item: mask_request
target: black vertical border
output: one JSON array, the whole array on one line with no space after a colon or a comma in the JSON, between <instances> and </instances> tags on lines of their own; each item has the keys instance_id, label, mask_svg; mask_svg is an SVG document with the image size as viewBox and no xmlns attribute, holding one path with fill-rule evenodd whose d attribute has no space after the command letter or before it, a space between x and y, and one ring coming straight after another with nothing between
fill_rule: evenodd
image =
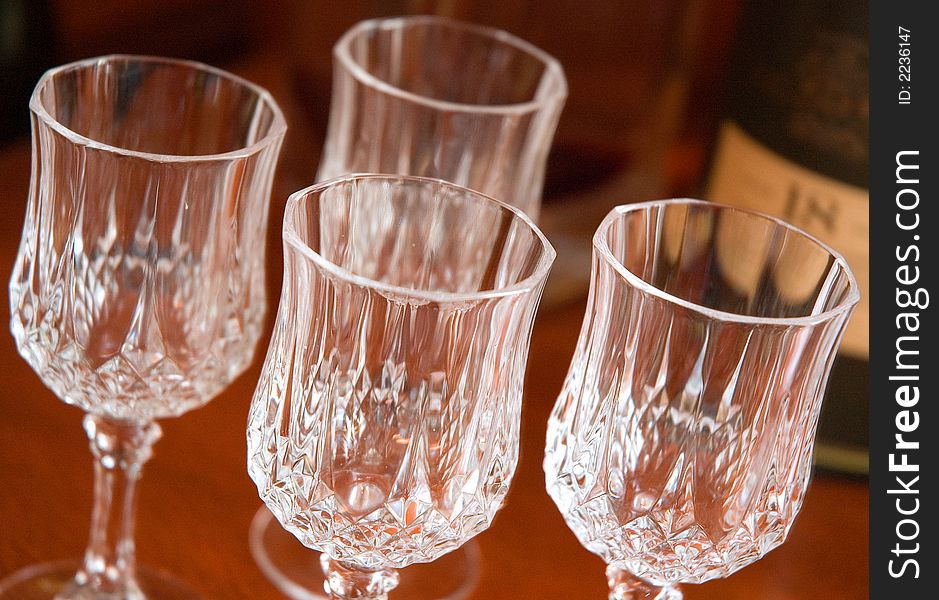
<instances>
[{"instance_id":1,"label":"black vertical border","mask_svg":"<svg viewBox=\"0 0 939 600\"><path fill-rule=\"evenodd\" d=\"M938 342L931 304L939 301L939 291L935 287L939 265L936 238L939 234L939 200L936 182L939 178L939 145L936 140L939 108L935 79L939 77L939 21L931 17L939 5L926 1L871 0L870 11L870 258L871 290L870 357L871 379L870 402L870 597L876 599L939 598L939 562L937 558L936 497L926 489L939 490L936 465L939 443L934 376L939 370L934 345ZM899 308L898 289L913 293L921 287L931 296L926 308ZM918 336L918 340L905 340L903 348L920 352L906 356L906 362L917 362L920 368L900 371L896 368L898 336ZM920 395L916 405L903 407L896 401L897 388L905 383L918 386ZM916 183L897 183L897 153L916 150L903 161L920 165L918 171L902 171L903 179L919 179ZM919 312L919 330L913 334L897 324L899 313ZM902 434L906 442L919 442L919 449L897 450L897 437L901 426L908 428L919 419L916 429ZM905 453L909 463L918 465L918 471L890 471L891 453L896 464L902 462ZM903 189L914 189L919 198L918 208L908 211L898 209L897 194L908 205L917 195ZM904 264L909 266L901 275L909 279L919 269L920 278L910 286L897 282ZM918 228L905 231L898 224L898 214L907 226L915 221L914 212L920 217ZM904 382L890 379L896 375L918 375L919 380ZM901 46L900 26L909 30L908 46ZM909 64L901 60L903 47L910 49ZM909 92L909 104L902 104L902 91ZM904 485L917 493L904 493ZM906 63L909 73L899 68Z\"/></svg>"}]
</instances>

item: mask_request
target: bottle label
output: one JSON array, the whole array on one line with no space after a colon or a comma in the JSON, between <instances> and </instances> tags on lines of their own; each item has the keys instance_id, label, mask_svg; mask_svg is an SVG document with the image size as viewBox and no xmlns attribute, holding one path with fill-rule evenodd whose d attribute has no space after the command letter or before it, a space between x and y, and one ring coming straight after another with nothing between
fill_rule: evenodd
<instances>
[{"instance_id":1,"label":"bottle label","mask_svg":"<svg viewBox=\"0 0 939 600\"><path fill-rule=\"evenodd\" d=\"M822 175L779 155L751 137L735 123L727 121L722 125L708 185L708 197L713 201L758 211L777 216L819 238L842 254L852 270L860 287L861 299L846 329L840 350L843 354L864 359L868 358L869 290L869 195L867 190Z\"/></svg>"}]
</instances>

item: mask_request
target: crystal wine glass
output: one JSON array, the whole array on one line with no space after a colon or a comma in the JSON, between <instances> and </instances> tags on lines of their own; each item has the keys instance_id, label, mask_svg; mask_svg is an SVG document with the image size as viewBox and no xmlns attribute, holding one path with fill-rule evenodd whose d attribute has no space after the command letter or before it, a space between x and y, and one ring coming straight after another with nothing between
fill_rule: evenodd
<instances>
[{"instance_id":1,"label":"crystal wine glass","mask_svg":"<svg viewBox=\"0 0 939 600\"><path fill-rule=\"evenodd\" d=\"M263 500L282 526L309 547L322 552L326 591L336 598L385 598L398 581L397 569L438 559L488 527L505 497L517 463L522 392L532 322L555 251L523 212L464 188L438 180L390 175L351 175L299 191L288 199L283 230L285 259L284 285L274 332L250 412L248 427L248 470Z\"/></svg>"},{"instance_id":2,"label":"crystal wine glass","mask_svg":"<svg viewBox=\"0 0 939 600\"><path fill-rule=\"evenodd\" d=\"M537 220L547 156L568 89L561 63L535 46L504 31L435 16L409 16L362 21L344 34L334 48L333 92L326 143L317 178L321 180L353 172L394 173L444 179L503 200Z\"/></svg>"},{"instance_id":3,"label":"crystal wine glass","mask_svg":"<svg viewBox=\"0 0 939 600\"><path fill-rule=\"evenodd\" d=\"M753 212L694 200L672 200L621 206L611 211L595 234L592 278L587 313L566 382L549 421L544 467L548 491L581 543L606 561L611 600L682 598L677 583L698 583L728 575L757 560L784 541L801 505L810 478L815 430L829 370L846 322L859 298L857 283L844 259L822 243L782 221Z\"/></svg>"},{"instance_id":4,"label":"crystal wine glass","mask_svg":"<svg viewBox=\"0 0 939 600\"><path fill-rule=\"evenodd\" d=\"M319 181L355 172L385 173L440 178L478 191L525 210L531 218L537 219L548 152L567 93L567 82L560 62L526 41L499 30L436 16L408 16L362 21L345 33L333 48L334 61L332 95L327 137L317 176ZM321 599L322 582L314 568L305 566L310 553L280 528L267 509L262 506L255 516L250 533L250 547L259 566L280 590L296 600ZM460 600L473 586L478 570L477 550L472 543L434 563L409 569L398 593L416 600L435 599Z\"/></svg>"},{"instance_id":5,"label":"crystal wine glass","mask_svg":"<svg viewBox=\"0 0 939 600\"><path fill-rule=\"evenodd\" d=\"M161 430L155 419L176 416L205 404L250 364L265 314L264 242L273 172L286 126L280 110L267 91L229 73L193 62L141 56L108 56L57 67L41 77L30 101L33 135L32 179L21 243L10 283L11 327L20 354L60 399L85 411L84 425L95 460L95 497L90 538L83 562L30 567L0 583L0 596L21 599L54 597L61 600L100 598L189 597L187 589L164 574L136 568L133 537L134 486Z\"/></svg>"}]
</instances>

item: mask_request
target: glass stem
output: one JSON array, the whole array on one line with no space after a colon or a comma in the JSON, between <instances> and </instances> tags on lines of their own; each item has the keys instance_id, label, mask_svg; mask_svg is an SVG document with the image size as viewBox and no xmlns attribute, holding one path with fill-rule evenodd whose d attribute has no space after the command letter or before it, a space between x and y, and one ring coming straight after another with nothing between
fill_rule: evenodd
<instances>
[{"instance_id":1,"label":"glass stem","mask_svg":"<svg viewBox=\"0 0 939 600\"><path fill-rule=\"evenodd\" d=\"M321 554L321 566L325 575L325 581L324 586L331 598L339 600L387 600L389 592L399 584L399 574L394 570L389 569L371 570L362 569L349 563L330 559L327 555Z\"/></svg>"},{"instance_id":2,"label":"glass stem","mask_svg":"<svg viewBox=\"0 0 939 600\"><path fill-rule=\"evenodd\" d=\"M658 585L642 579L621 568L611 565L607 568L606 573L610 591L608 600L682 600L683 595L678 585Z\"/></svg>"},{"instance_id":3,"label":"glass stem","mask_svg":"<svg viewBox=\"0 0 939 600\"><path fill-rule=\"evenodd\" d=\"M88 414L83 421L95 462L95 488L90 537L82 567L76 575L70 590L65 590L58 598L109 597L131 599L144 597L137 583L134 537L136 487L143 465L152 455L152 445L161 437L161 427L155 422L119 421Z\"/></svg>"}]
</instances>

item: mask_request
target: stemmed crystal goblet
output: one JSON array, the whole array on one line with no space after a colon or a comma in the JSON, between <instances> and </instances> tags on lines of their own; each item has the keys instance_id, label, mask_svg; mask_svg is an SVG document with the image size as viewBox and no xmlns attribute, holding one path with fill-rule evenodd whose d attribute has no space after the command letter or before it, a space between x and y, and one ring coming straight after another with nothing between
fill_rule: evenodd
<instances>
[{"instance_id":1,"label":"stemmed crystal goblet","mask_svg":"<svg viewBox=\"0 0 939 600\"><path fill-rule=\"evenodd\" d=\"M349 29L333 47L334 69L328 132L317 176L320 181L356 172L384 173L438 178L479 191L523 210L537 220L548 153L567 94L567 82L560 62L535 46L504 31L436 16L408 16L366 20ZM306 566L310 553L280 528L266 508L259 508L250 531L250 548L260 568L285 593L296 600L319 599L322 584L316 569ZM471 543L433 563L408 570L399 593L415 599L458 600L472 588L478 572L478 549Z\"/></svg>"},{"instance_id":2,"label":"stemmed crystal goblet","mask_svg":"<svg viewBox=\"0 0 939 600\"><path fill-rule=\"evenodd\" d=\"M524 213L475 192L439 180L389 175L350 175L299 191L288 199L283 228L285 261L284 284L273 335L250 412L248 427L248 471L261 496L280 524L307 546L322 552L326 591L334 598L385 598L398 582L397 568L435 560L489 527L508 490L518 459L521 398L532 323L555 251Z\"/></svg>"},{"instance_id":3,"label":"stemmed crystal goblet","mask_svg":"<svg viewBox=\"0 0 939 600\"><path fill-rule=\"evenodd\" d=\"M581 543L606 561L611 600L682 598L676 583L698 583L732 574L783 543L800 508L811 474L814 436L827 377L845 325L859 298L858 286L844 258L815 239L782 221L752 212L693 200L675 200L634 204L613 209L595 233L592 278L587 312L567 378L549 422L544 466L548 491Z\"/></svg>"},{"instance_id":4,"label":"stemmed crystal goblet","mask_svg":"<svg viewBox=\"0 0 939 600\"><path fill-rule=\"evenodd\" d=\"M532 219L537 220L548 153L568 89L561 63L532 44L500 30L436 16L407 16L361 21L342 36L334 48L333 87L327 137L317 177L322 180L353 172L389 173L440 178L481 192L524 210Z\"/></svg>"},{"instance_id":5,"label":"stemmed crystal goblet","mask_svg":"<svg viewBox=\"0 0 939 600\"><path fill-rule=\"evenodd\" d=\"M231 74L198 63L153 57L108 56L57 67L41 77L30 101L33 130L32 180L21 243L10 283L11 328L20 353L57 397L85 411L84 425L95 460L95 496L90 539L83 562L30 567L0 582L0 595L17 599L52 598L63 600L102 598L189 597L192 593L167 575L136 568L133 535L135 484L161 430L155 419L178 416L211 400L249 365L261 331L265 310L264 263L265 233L273 174L286 125L280 110L267 91Z\"/></svg>"}]
</instances>

